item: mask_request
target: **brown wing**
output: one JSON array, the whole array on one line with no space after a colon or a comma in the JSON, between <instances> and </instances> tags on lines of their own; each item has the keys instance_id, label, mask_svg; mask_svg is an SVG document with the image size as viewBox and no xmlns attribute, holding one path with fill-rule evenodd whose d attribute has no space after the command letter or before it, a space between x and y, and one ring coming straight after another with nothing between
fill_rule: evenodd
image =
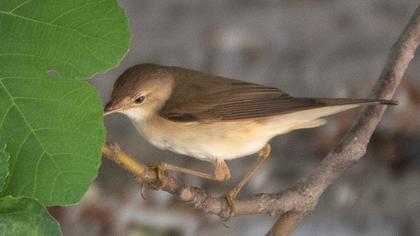
<instances>
[{"instance_id":1,"label":"brown wing","mask_svg":"<svg viewBox=\"0 0 420 236\"><path fill-rule=\"evenodd\" d=\"M194 71L174 67L170 67L176 80L176 85L170 98L161 110L160 115L169 120L181 122L188 122L193 121L208 122L224 120L233 120L259 118L330 105L337 105L368 102L373 100L347 99L323 99L301 98L295 98L276 88L229 79L210 75Z\"/></svg>"}]
</instances>

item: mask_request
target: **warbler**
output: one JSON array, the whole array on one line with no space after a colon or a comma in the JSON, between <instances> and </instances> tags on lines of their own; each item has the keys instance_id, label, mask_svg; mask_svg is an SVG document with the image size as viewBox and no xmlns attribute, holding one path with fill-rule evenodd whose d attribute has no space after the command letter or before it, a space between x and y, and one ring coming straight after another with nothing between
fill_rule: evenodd
<instances>
[{"instance_id":1,"label":"warbler","mask_svg":"<svg viewBox=\"0 0 420 236\"><path fill-rule=\"evenodd\" d=\"M228 166L225 161L242 157L259 152L258 159L237 185L227 193L226 197L231 209L231 214L234 214L234 200L241 189L254 173L263 161L268 158L270 151L269 141L274 137L294 130L317 127L326 123L323 117L367 104L377 104L392 105L397 103L392 100L340 98L316 98L294 97L277 88L226 78L179 67L150 64L139 64L128 69L118 78L114 85L110 101L104 109L105 115L117 112L127 115L143 137L158 148L189 156L213 163L215 167L215 171L213 175L165 163L159 164L160 172L169 169L219 181L227 181L231 175Z\"/></svg>"}]
</instances>

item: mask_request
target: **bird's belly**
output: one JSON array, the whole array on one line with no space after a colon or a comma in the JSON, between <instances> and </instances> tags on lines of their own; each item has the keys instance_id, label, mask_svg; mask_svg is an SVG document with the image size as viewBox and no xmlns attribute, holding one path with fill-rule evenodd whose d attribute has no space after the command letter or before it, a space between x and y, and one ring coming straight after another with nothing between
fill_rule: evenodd
<instances>
[{"instance_id":1,"label":"bird's belly","mask_svg":"<svg viewBox=\"0 0 420 236\"><path fill-rule=\"evenodd\" d=\"M187 140L173 139L171 138L165 139L165 144L159 147L165 149L170 150L177 153L194 157L199 159L213 161L216 159L224 159L226 160L233 159L252 154L257 152L266 144L267 140L253 140L244 138L240 138L240 140L236 140L219 138L212 138L208 136L204 138L198 138ZM160 144L155 144L158 146Z\"/></svg>"},{"instance_id":2,"label":"bird's belly","mask_svg":"<svg viewBox=\"0 0 420 236\"><path fill-rule=\"evenodd\" d=\"M231 123L205 124L191 123L165 122L165 124L159 126L146 124L142 127L138 127L140 131L147 140L157 147L175 152L181 154L194 157L202 160L213 161L216 159L223 159L228 160L252 154L257 152L271 139L273 135L261 128L249 122L243 122L239 125L235 123Z\"/></svg>"},{"instance_id":3,"label":"bird's belly","mask_svg":"<svg viewBox=\"0 0 420 236\"><path fill-rule=\"evenodd\" d=\"M217 159L223 159L228 160L237 158L255 153L259 151L263 147L266 142L260 140L254 141L256 140L248 141L246 140L239 145L232 144L232 140L221 140L201 139L203 140L198 139L185 141L185 140L174 139L170 137L160 139L156 140L150 140L154 145L162 149L169 150L181 154L194 157L203 160L210 161L214 161Z\"/></svg>"}]
</instances>

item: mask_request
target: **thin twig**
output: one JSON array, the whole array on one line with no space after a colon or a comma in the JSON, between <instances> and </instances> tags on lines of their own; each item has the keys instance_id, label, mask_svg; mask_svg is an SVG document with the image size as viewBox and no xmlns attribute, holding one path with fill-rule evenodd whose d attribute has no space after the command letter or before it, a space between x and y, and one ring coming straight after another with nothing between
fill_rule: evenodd
<instances>
[{"instance_id":1,"label":"thin twig","mask_svg":"<svg viewBox=\"0 0 420 236\"><path fill-rule=\"evenodd\" d=\"M269 236L286 236L293 232L296 227L296 222L299 222L304 218L305 214L300 212L295 211L291 211L291 212L286 213L281 216L282 220L277 220L270 230L266 235Z\"/></svg>"}]
</instances>

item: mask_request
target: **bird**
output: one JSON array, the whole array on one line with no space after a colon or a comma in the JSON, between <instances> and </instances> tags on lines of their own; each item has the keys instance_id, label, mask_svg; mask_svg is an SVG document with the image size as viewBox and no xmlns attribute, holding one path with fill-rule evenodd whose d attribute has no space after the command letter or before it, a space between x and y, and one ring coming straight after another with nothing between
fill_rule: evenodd
<instances>
[{"instance_id":1,"label":"bird","mask_svg":"<svg viewBox=\"0 0 420 236\"><path fill-rule=\"evenodd\" d=\"M295 130L318 127L326 123L324 117L364 105L371 104L394 105L398 103L393 100L371 99L335 98L318 98L296 97L290 95L278 88L223 77L184 68L146 63L136 65L129 68L120 75L114 84L110 100L104 107L104 116L114 113L123 113L129 118L136 129L145 139L158 148L189 156L212 163L215 167L214 174L210 174L167 163L157 165L159 173L169 170L180 172L204 178L223 182L229 180L231 173L226 161L231 160L258 153L258 158L235 187L226 193L226 198L231 215L235 215L235 206L234 202L239 192L261 165L269 156L271 149L269 142L273 137Z\"/></svg>"}]
</instances>

